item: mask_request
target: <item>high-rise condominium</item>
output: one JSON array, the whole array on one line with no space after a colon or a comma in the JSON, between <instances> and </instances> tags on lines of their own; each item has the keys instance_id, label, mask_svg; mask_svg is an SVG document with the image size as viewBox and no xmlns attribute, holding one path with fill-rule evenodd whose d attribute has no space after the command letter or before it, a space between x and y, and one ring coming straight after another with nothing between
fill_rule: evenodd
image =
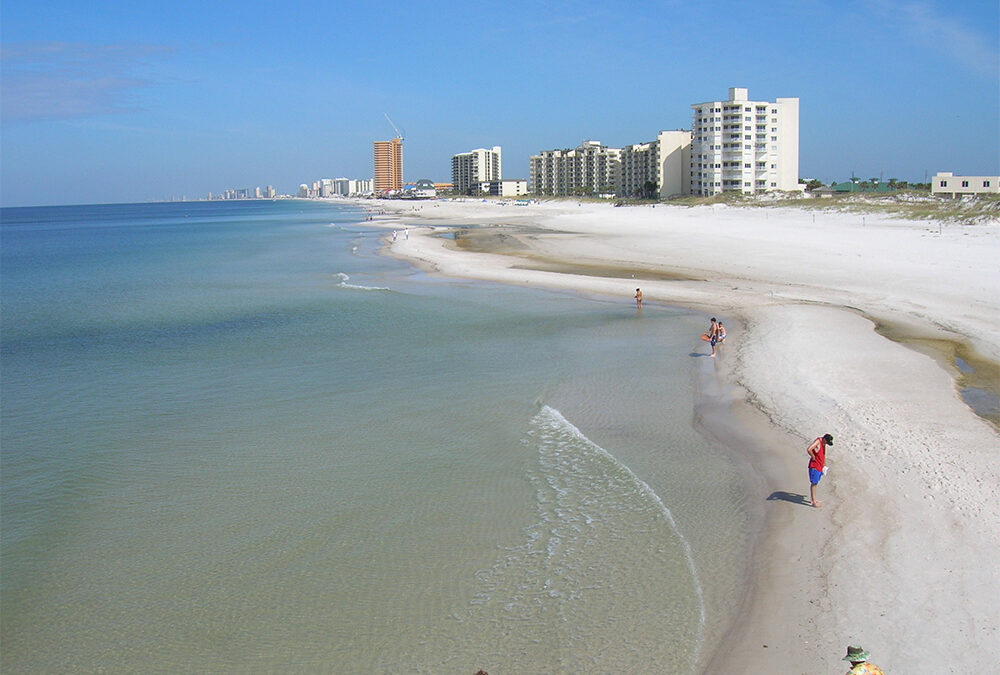
<instances>
[{"instance_id":1,"label":"high-rise condominium","mask_svg":"<svg viewBox=\"0 0 1000 675\"><path fill-rule=\"evenodd\" d=\"M747 194L776 190L796 190L798 183L799 130L799 98L777 98L775 102L749 101L747 88L729 88L729 101L716 101L693 104L693 117L689 193L697 195L713 195L723 191L737 191Z\"/></svg>"},{"instance_id":2,"label":"high-rise condominium","mask_svg":"<svg viewBox=\"0 0 1000 675\"><path fill-rule=\"evenodd\" d=\"M576 149L564 149L546 150L530 157L529 178L531 190L537 194L556 195L568 195L583 191L593 193L612 192L616 189L621 149L603 146L599 141L586 140Z\"/></svg>"},{"instance_id":3,"label":"high-rise condominium","mask_svg":"<svg viewBox=\"0 0 1000 675\"><path fill-rule=\"evenodd\" d=\"M374 188L376 193L383 194L403 189L403 162L402 139L398 137L388 141L374 141Z\"/></svg>"},{"instance_id":4,"label":"high-rise condominium","mask_svg":"<svg viewBox=\"0 0 1000 675\"><path fill-rule=\"evenodd\" d=\"M500 146L495 146L490 150L479 148L469 152L452 155L452 181L454 191L460 194L471 194L473 187L482 183L502 179L502 155Z\"/></svg>"},{"instance_id":5,"label":"high-rise condominium","mask_svg":"<svg viewBox=\"0 0 1000 675\"><path fill-rule=\"evenodd\" d=\"M624 197L667 198L685 194L689 184L688 173L690 161L691 139L691 132L684 130L660 131L655 141L627 146L621 150L618 176L617 195Z\"/></svg>"}]
</instances>

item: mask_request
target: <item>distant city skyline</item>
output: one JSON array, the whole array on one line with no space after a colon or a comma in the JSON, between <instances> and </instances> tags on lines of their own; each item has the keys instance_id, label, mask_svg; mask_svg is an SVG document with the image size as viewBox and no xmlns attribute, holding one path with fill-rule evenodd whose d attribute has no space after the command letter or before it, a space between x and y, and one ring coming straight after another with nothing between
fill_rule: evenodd
<instances>
[{"instance_id":1,"label":"distant city skyline","mask_svg":"<svg viewBox=\"0 0 1000 675\"><path fill-rule=\"evenodd\" d=\"M1000 7L995 0L946 3L941 0L781 0L766 6L730 1L708 6L673 0L612 5L590 1L497 5L477 2L387 3L321 9L259 2L122 6L101 0L89 4L52 0L44 8L18 0L3 3L0 200L4 206L144 201L183 196L199 198L229 186L273 185L278 194L297 194L299 184L321 177L372 178L372 143L396 136L386 114L405 132L405 180L450 180L453 156L477 148L504 147L504 177L528 178L530 156L549 148L574 148L587 138L615 148L655 140L659 131L692 128L691 103L715 100L731 87L748 87L754 100L800 99L799 175L827 182L855 176L924 182L940 170L973 175L1000 174ZM473 61L455 57L474 52Z\"/></svg>"}]
</instances>

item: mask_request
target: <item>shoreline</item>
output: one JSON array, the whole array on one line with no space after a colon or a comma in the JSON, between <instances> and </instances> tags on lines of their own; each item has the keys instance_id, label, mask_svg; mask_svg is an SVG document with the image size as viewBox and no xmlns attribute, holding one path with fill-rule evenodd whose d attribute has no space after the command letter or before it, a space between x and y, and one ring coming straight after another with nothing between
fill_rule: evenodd
<instances>
[{"instance_id":1,"label":"shoreline","mask_svg":"<svg viewBox=\"0 0 1000 675\"><path fill-rule=\"evenodd\" d=\"M990 497L1000 477L993 460L999 433L959 398L958 362L948 373L947 346L934 358L905 344L907 339L943 341L987 385L1000 358L1000 273L991 261L1000 250L1000 224L944 225L847 214L813 214L790 209L675 207L611 209L609 205L548 204L523 208L486 203L423 202L419 205L379 202L387 214L367 223L414 230L389 246L390 253L442 274L628 298L639 284L647 300L739 317L746 330L730 331L728 350L736 356L721 381L734 389L730 421L701 428L750 464L760 479L752 497L766 499L763 532L754 547L752 588L726 638L703 653L703 672L819 672L838 667L846 643L862 643L885 669L903 672L952 667L959 652L964 666L985 668L1000 656L1000 612L987 602L1000 594L1000 575L989 554L1000 544L995 526L1000 510ZM818 490L824 509L807 508L798 501L807 490L804 448L813 437L829 431L839 440L828 455L831 471ZM457 231L467 240L450 244L441 233Z\"/></svg>"}]
</instances>

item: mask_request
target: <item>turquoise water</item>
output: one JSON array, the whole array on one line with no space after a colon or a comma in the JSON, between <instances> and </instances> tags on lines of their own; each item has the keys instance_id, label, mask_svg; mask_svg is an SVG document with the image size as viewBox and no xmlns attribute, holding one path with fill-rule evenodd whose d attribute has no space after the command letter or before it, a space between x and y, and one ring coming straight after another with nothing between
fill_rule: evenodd
<instances>
[{"instance_id":1,"label":"turquoise water","mask_svg":"<svg viewBox=\"0 0 1000 675\"><path fill-rule=\"evenodd\" d=\"M302 202L234 202L4 209L2 215L2 425L2 663L4 672L317 670L335 672L614 672L628 670L687 673L716 646L744 587L747 507L736 464L693 429L693 381L713 366L693 354L705 317L677 309L651 306L638 318L631 303L429 277L378 252L383 232L364 227L364 213L354 207Z\"/></svg>"}]
</instances>

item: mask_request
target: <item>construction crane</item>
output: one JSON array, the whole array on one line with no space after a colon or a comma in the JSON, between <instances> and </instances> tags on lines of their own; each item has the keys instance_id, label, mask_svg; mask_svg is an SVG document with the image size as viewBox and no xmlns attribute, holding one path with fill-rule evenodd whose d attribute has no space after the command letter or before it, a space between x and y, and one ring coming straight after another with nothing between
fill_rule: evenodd
<instances>
[{"instance_id":1,"label":"construction crane","mask_svg":"<svg viewBox=\"0 0 1000 675\"><path fill-rule=\"evenodd\" d=\"M394 124L388 114L384 113L385 117L396 133L396 137L401 141L404 141L404 136Z\"/></svg>"}]
</instances>

